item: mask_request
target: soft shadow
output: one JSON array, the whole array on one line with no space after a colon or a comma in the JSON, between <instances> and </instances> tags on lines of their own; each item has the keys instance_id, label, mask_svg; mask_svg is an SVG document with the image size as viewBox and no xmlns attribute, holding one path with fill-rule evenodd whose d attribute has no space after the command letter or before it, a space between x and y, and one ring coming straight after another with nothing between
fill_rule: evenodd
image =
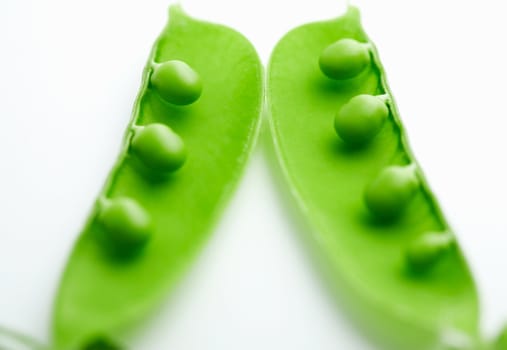
<instances>
[{"instance_id":1,"label":"soft shadow","mask_svg":"<svg viewBox=\"0 0 507 350\"><path fill-rule=\"evenodd\" d=\"M153 90L148 90L141 101L140 106L138 121L139 124L148 124L154 122L162 123L172 127L176 126L180 126L187 123L191 120L190 116L196 114L196 110L198 111L200 107L199 101L187 106L180 106L171 104L165 101Z\"/></svg>"},{"instance_id":2,"label":"soft shadow","mask_svg":"<svg viewBox=\"0 0 507 350\"><path fill-rule=\"evenodd\" d=\"M373 229L382 229L386 230L401 222L401 219L398 217L376 217L369 213L366 208L358 212L358 220L365 226L369 227Z\"/></svg>"},{"instance_id":3,"label":"soft shadow","mask_svg":"<svg viewBox=\"0 0 507 350\"><path fill-rule=\"evenodd\" d=\"M269 127L264 123L261 133L259 143L271 169L272 180L275 187L279 189L280 201L288 222L298 238L297 242L301 250L308 260L314 271L321 281L323 286L322 291L342 315L354 325L351 331L356 333L358 337L365 339L374 348L385 350L392 350L394 346L374 330L366 331L370 315L363 309L367 306L359 304L353 291L348 289L347 282L332 269L329 263L329 255L324 257L318 243L311 234L314 230L301 212L291 193L291 188L280 164ZM336 140L332 146L339 152L355 152L350 150L343 150ZM361 153L361 150L354 150ZM370 220L364 217L363 220Z\"/></svg>"},{"instance_id":4,"label":"soft shadow","mask_svg":"<svg viewBox=\"0 0 507 350\"><path fill-rule=\"evenodd\" d=\"M368 90L375 89L377 85L377 78L371 74L372 68L366 69L357 76L346 80L335 80L328 78L319 71L319 74L313 75L310 84L312 90L319 93L320 96L334 96L342 98L346 96L352 97L364 90Z\"/></svg>"},{"instance_id":5,"label":"soft shadow","mask_svg":"<svg viewBox=\"0 0 507 350\"><path fill-rule=\"evenodd\" d=\"M162 173L149 168L144 165L140 160L128 154L124 162L124 166L134 169L135 173L148 182L152 186L168 186L178 178L181 168L173 172L166 173ZM181 167L184 168L185 164Z\"/></svg>"},{"instance_id":6,"label":"soft shadow","mask_svg":"<svg viewBox=\"0 0 507 350\"><path fill-rule=\"evenodd\" d=\"M370 153L371 147L371 143L363 144L350 144L346 143L337 136L330 139L329 143L329 147L332 152L337 155L344 157L357 158L358 155L365 155Z\"/></svg>"}]
</instances>

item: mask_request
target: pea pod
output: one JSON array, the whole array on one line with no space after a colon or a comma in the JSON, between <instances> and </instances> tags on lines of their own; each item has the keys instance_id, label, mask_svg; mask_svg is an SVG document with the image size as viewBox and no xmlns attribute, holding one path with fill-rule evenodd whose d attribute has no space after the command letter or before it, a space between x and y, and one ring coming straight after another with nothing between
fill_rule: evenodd
<instances>
[{"instance_id":1,"label":"pea pod","mask_svg":"<svg viewBox=\"0 0 507 350\"><path fill-rule=\"evenodd\" d=\"M331 20L307 24L290 31L277 44L270 59L267 87L270 127L279 164L295 200L309 225L315 249L329 268L341 304L380 346L387 349L425 349L458 348L477 349L481 346L478 328L478 298L473 279L453 234L411 151L377 51L361 26L359 10L350 6L344 15Z\"/></svg>"},{"instance_id":2,"label":"pea pod","mask_svg":"<svg viewBox=\"0 0 507 350\"><path fill-rule=\"evenodd\" d=\"M504 326L499 333L496 339L492 342L490 346L491 350L506 350L507 348L507 326Z\"/></svg>"},{"instance_id":3,"label":"pea pod","mask_svg":"<svg viewBox=\"0 0 507 350\"><path fill-rule=\"evenodd\" d=\"M57 349L83 349L106 348L117 333L136 323L158 304L203 244L226 201L239 179L257 135L262 97L262 67L253 46L240 34L226 27L189 18L178 6L171 6L169 13L169 22L154 45L143 75L142 84L119 158L114 166L81 234L74 247L63 274L55 302L53 333Z\"/></svg>"}]
</instances>

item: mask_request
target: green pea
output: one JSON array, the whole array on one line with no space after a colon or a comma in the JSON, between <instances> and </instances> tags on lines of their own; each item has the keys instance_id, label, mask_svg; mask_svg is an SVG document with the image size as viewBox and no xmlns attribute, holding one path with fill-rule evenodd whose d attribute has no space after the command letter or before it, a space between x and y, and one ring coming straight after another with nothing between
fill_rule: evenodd
<instances>
[{"instance_id":1,"label":"green pea","mask_svg":"<svg viewBox=\"0 0 507 350\"><path fill-rule=\"evenodd\" d=\"M114 246L122 250L129 250L137 248L147 243L153 232L153 224L150 215L135 201L129 198L118 198L104 202L98 216L98 220L102 226L106 235L107 240Z\"/></svg>"},{"instance_id":2,"label":"green pea","mask_svg":"<svg viewBox=\"0 0 507 350\"><path fill-rule=\"evenodd\" d=\"M383 170L378 175L367 187L365 193L365 204L373 215L378 218L383 219L390 220L395 218L402 214L414 196L418 187L419 182L414 169L412 166L390 166Z\"/></svg>"},{"instance_id":3,"label":"green pea","mask_svg":"<svg viewBox=\"0 0 507 350\"><path fill-rule=\"evenodd\" d=\"M329 78L337 80L344 80L352 78L361 73L370 63L370 54L368 46L353 39L345 38L347 39L341 39L330 45L323 50L319 59L319 66L323 73Z\"/></svg>"},{"instance_id":4,"label":"green pea","mask_svg":"<svg viewBox=\"0 0 507 350\"><path fill-rule=\"evenodd\" d=\"M406 253L406 259L408 267L413 271L417 273L428 271L430 269L448 252L453 242L453 237L449 233L435 232L428 232L423 235L412 242L409 246Z\"/></svg>"},{"instance_id":5,"label":"green pea","mask_svg":"<svg viewBox=\"0 0 507 350\"><path fill-rule=\"evenodd\" d=\"M369 95L358 95L349 100L349 102L342 106L336 115L334 124L336 132L343 141L349 144L356 145L361 145L366 143L379 133L389 113L389 111L384 101L380 97Z\"/></svg>"},{"instance_id":6,"label":"green pea","mask_svg":"<svg viewBox=\"0 0 507 350\"><path fill-rule=\"evenodd\" d=\"M140 160L148 168L154 171L162 173L170 173L180 168L184 163L186 159L186 150L183 140L170 128L164 124L154 123L136 130L131 142L131 153Z\"/></svg>"},{"instance_id":7,"label":"green pea","mask_svg":"<svg viewBox=\"0 0 507 350\"><path fill-rule=\"evenodd\" d=\"M271 156L287 182L288 192L296 208L307 222L309 242L316 242L314 249L326 265L341 301L346 300L352 317L361 321L357 324L378 342L379 348L421 350L446 348L447 343L441 334L450 329L470 340L470 349L480 349L477 345L481 340L478 335L478 296L471 273L456 243L457 254L449 254L434 274L418 279L414 275L400 272L400 258L407 255L407 243L419 238L422 232L446 232L451 230L421 170L411 166L393 166L393 164L417 164L408 142L407 135L387 82L387 78L378 53L362 27L358 10L351 5L344 15L334 19L305 24L290 31L276 45L269 61L267 79L267 101L270 129L273 140ZM420 248L420 261L443 261L429 249ZM331 120L336 113L335 128L342 141L355 147L337 147ZM323 74L341 81L326 83ZM319 56L322 71L315 68ZM329 43L335 43L322 53L323 48ZM407 76L413 67L408 66Z\"/></svg>"},{"instance_id":8,"label":"green pea","mask_svg":"<svg viewBox=\"0 0 507 350\"><path fill-rule=\"evenodd\" d=\"M193 103L200 97L202 90L202 83L199 74L185 62L178 60L170 60L156 65L150 79L152 85L163 99L170 103L177 105L187 105Z\"/></svg>"},{"instance_id":9,"label":"green pea","mask_svg":"<svg viewBox=\"0 0 507 350\"><path fill-rule=\"evenodd\" d=\"M55 299L53 331L55 349L81 349L88 345L107 346L96 340L98 334L104 339L116 339L118 334L126 334L156 310L196 256L213 231L213 227L234 190L248 161L259 132L263 94L262 64L254 48L244 36L225 26L197 20L185 14L179 6L171 6L167 24L156 41L149 57L123 146L99 196L112 199L99 201L98 208L86 222L68 260ZM182 108L175 105L195 102L201 91L200 80L195 71L205 78L206 98L200 98L193 108ZM180 176L165 176L179 168ZM185 161L185 146L189 147L189 159ZM191 62L192 68L183 62Z\"/></svg>"}]
</instances>

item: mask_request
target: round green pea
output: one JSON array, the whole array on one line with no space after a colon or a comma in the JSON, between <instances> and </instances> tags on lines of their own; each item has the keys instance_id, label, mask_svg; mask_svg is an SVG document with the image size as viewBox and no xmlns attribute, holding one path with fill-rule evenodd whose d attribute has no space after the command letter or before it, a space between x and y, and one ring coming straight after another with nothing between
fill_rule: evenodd
<instances>
[{"instance_id":1,"label":"round green pea","mask_svg":"<svg viewBox=\"0 0 507 350\"><path fill-rule=\"evenodd\" d=\"M406 260L410 269L415 272L422 272L426 271L435 265L448 250L451 246L453 239L451 235L447 233L435 232L428 232L412 242L408 248L406 254Z\"/></svg>"},{"instance_id":2,"label":"round green pea","mask_svg":"<svg viewBox=\"0 0 507 350\"><path fill-rule=\"evenodd\" d=\"M187 152L183 141L180 136L167 126L159 123L154 123L136 130L131 142L130 151L132 155L136 157L149 169L160 173L170 173L180 168L186 160Z\"/></svg>"},{"instance_id":3,"label":"round green pea","mask_svg":"<svg viewBox=\"0 0 507 350\"><path fill-rule=\"evenodd\" d=\"M341 39L325 48L321 54L319 60L319 66L323 73L329 78L337 80L344 80L352 78L361 73L370 63L371 58L368 46L353 39L346 38L348 39Z\"/></svg>"},{"instance_id":4,"label":"round green pea","mask_svg":"<svg viewBox=\"0 0 507 350\"><path fill-rule=\"evenodd\" d=\"M199 74L185 62L178 60L170 60L157 65L156 65L150 78L151 84L162 98L168 102L177 105L187 105L193 103L200 97L202 90L202 83Z\"/></svg>"},{"instance_id":5,"label":"round green pea","mask_svg":"<svg viewBox=\"0 0 507 350\"><path fill-rule=\"evenodd\" d=\"M384 220L391 220L399 217L408 205L414 196L418 187L419 183L415 170L412 166L389 166L380 172L380 174L367 186L364 199L367 207L374 217Z\"/></svg>"},{"instance_id":6,"label":"round green pea","mask_svg":"<svg viewBox=\"0 0 507 350\"><path fill-rule=\"evenodd\" d=\"M336 115L334 124L336 132L341 139L348 144L359 145L365 144L378 134L387 118L389 111L384 101L380 97L369 95L358 95L349 100L338 112Z\"/></svg>"},{"instance_id":7,"label":"round green pea","mask_svg":"<svg viewBox=\"0 0 507 350\"><path fill-rule=\"evenodd\" d=\"M135 200L124 197L112 199L103 205L98 215L98 221L101 225L105 234L106 239L111 246L119 251L129 251L144 246L148 241L152 234L153 228L151 217Z\"/></svg>"}]
</instances>

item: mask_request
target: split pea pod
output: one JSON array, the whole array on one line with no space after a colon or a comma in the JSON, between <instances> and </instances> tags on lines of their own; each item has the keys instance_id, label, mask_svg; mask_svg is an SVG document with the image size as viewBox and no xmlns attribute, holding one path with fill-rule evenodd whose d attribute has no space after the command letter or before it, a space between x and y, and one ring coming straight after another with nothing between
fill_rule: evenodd
<instances>
[{"instance_id":1,"label":"split pea pod","mask_svg":"<svg viewBox=\"0 0 507 350\"><path fill-rule=\"evenodd\" d=\"M61 280L55 303L53 330L54 342L57 350L117 348L111 344L121 343L115 336L144 317L157 306L202 245L240 177L258 133L262 95L262 67L254 48L242 35L226 27L197 20L186 15L179 6L171 6L169 13L169 22L154 45L143 75L142 84L124 140L121 152L71 253Z\"/></svg>"},{"instance_id":2,"label":"split pea pod","mask_svg":"<svg viewBox=\"0 0 507 350\"><path fill-rule=\"evenodd\" d=\"M425 179L411 151L377 51L361 26L359 11L350 6L343 16L331 20L307 24L292 30L279 41L272 54L268 70L267 89L270 124L276 154L283 174L299 208L307 220L316 251L328 265L341 302L351 316L383 349L480 349L478 300L475 284L454 235Z\"/></svg>"}]
</instances>

